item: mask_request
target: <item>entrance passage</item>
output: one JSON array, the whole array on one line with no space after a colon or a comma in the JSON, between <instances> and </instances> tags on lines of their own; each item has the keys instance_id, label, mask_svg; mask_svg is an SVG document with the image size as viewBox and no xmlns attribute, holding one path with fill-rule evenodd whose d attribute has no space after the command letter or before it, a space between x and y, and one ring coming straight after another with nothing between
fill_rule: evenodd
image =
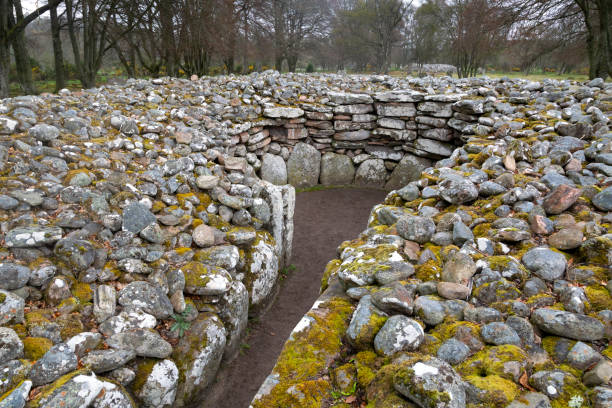
<instances>
[{"instance_id":1,"label":"entrance passage","mask_svg":"<svg viewBox=\"0 0 612 408\"><path fill-rule=\"evenodd\" d=\"M297 193L295 208L293 252L290 270L287 277L283 279L277 299L264 316L255 321L251 321L249 334L243 342L241 353L231 364L219 371L215 385L202 408L247 408L253 397L274 366L284 343L295 326L318 298L321 278L328 261L337 257L336 251L341 242L356 238L365 228L371 208L385 199L386 192L379 190L346 188Z\"/></svg>"}]
</instances>

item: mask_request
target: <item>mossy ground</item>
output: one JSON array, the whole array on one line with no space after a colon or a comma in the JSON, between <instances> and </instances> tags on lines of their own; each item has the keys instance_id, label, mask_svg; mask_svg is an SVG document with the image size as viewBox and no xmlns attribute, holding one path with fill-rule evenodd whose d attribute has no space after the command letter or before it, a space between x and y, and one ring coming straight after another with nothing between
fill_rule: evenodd
<instances>
[{"instance_id":1,"label":"mossy ground","mask_svg":"<svg viewBox=\"0 0 612 408\"><path fill-rule=\"evenodd\" d=\"M292 334L292 338L286 343L279 357L273 372L278 374L281 382L275 386L271 392L253 403L253 408L274 407L319 407L322 400L331 398L332 383L324 378L329 376L329 368L334 359L338 357L342 346L342 334L346 331L350 317L353 311L353 305L348 299L334 298L320 305L317 309L311 311L306 315L313 319L308 327L299 332Z\"/></svg>"}]
</instances>

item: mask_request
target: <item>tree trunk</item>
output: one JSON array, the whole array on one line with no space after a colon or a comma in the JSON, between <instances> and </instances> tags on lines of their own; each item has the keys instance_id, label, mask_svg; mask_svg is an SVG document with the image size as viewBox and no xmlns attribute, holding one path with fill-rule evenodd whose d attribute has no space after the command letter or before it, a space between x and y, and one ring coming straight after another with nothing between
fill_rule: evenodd
<instances>
[{"instance_id":1,"label":"tree trunk","mask_svg":"<svg viewBox=\"0 0 612 408\"><path fill-rule=\"evenodd\" d=\"M597 52L598 56L598 63L596 75L604 79L611 74L612 64L611 58L612 56L612 37L609 20L609 8L612 7L612 1L608 0L598 0L599 10L599 35L598 48Z\"/></svg>"},{"instance_id":2,"label":"tree trunk","mask_svg":"<svg viewBox=\"0 0 612 408\"><path fill-rule=\"evenodd\" d=\"M280 55L276 55L275 58L275 70L282 72L282 65L284 58L284 57Z\"/></svg>"},{"instance_id":3,"label":"tree trunk","mask_svg":"<svg viewBox=\"0 0 612 408\"><path fill-rule=\"evenodd\" d=\"M55 79L55 92L66 87L65 78L65 74L62 48L60 34L60 27L57 12L57 6L50 9L51 27L54 57Z\"/></svg>"},{"instance_id":4,"label":"tree trunk","mask_svg":"<svg viewBox=\"0 0 612 408\"><path fill-rule=\"evenodd\" d=\"M72 48L75 66L80 80L82 80L83 76L83 67L79 45L78 40L76 34L76 30L74 22L73 6L72 0L65 0L68 26L69 37Z\"/></svg>"},{"instance_id":5,"label":"tree trunk","mask_svg":"<svg viewBox=\"0 0 612 408\"><path fill-rule=\"evenodd\" d=\"M123 51L117 42L113 46L113 48L119 59L121 63L125 69L128 77L131 78L135 78L136 76L134 69L134 65L127 59Z\"/></svg>"},{"instance_id":6,"label":"tree trunk","mask_svg":"<svg viewBox=\"0 0 612 408\"><path fill-rule=\"evenodd\" d=\"M24 93L27 94L35 94L36 92L32 76L32 69L29 56L26 45L25 33L25 29L23 30L19 30L11 39L12 47L13 47L17 73L20 84ZM16 16L16 20L12 21L13 17L11 12L8 17L10 25L16 25L21 20L23 20L23 13L20 0L13 0L13 5L15 9Z\"/></svg>"},{"instance_id":7,"label":"tree trunk","mask_svg":"<svg viewBox=\"0 0 612 408\"><path fill-rule=\"evenodd\" d=\"M172 0L160 0L159 7L161 27L161 32L162 48L165 54L164 56L167 74L175 77L178 72L176 66L176 56L174 34L174 30L172 8Z\"/></svg>"},{"instance_id":8,"label":"tree trunk","mask_svg":"<svg viewBox=\"0 0 612 408\"><path fill-rule=\"evenodd\" d=\"M0 38L0 99L9 97L9 81L10 61L10 57L9 46L7 42Z\"/></svg>"},{"instance_id":9,"label":"tree trunk","mask_svg":"<svg viewBox=\"0 0 612 408\"><path fill-rule=\"evenodd\" d=\"M287 57L288 68L289 72L295 72L296 70L298 60L298 56L296 55L291 55Z\"/></svg>"}]
</instances>

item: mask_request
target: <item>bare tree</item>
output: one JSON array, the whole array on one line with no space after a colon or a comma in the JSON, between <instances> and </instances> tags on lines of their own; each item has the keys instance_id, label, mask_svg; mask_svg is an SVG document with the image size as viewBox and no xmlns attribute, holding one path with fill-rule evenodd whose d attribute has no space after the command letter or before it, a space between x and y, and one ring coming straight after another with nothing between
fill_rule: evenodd
<instances>
[{"instance_id":1,"label":"bare tree","mask_svg":"<svg viewBox=\"0 0 612 408\"><path fill-rule=\"evenodd\" d=\"M410 33L413 60L417 65L420 71L425 63L431 63L438 62L438 59L445 54L445 39L443 27L441 20L445 4L438 1L429 0L421 5L414 14L411 27Z\"/></svg>"},{"instance_id":2,"label":"bare tree","mask_svg":"<svg viewBox=\"0 0 612 408\"><path fill-rule=\"evenodd\" d=\"M60 21L58 15L58 6L56 5L50 8L51 35L52 37L54 60L55 82L55 90L58 91L66 86L66 81L64 65L62 43L61 45L60 28Z\"/></svg>"},{"instance_id":3,"label":"bare tree","mask_svg":"<svg viewBox=\"0 0 612 408\"><path fill-rule=\"evenodd\" d=\"M143 5L138 2L133 2L129 0L76 0L65 0L69 34L71 42L75 64L82 85L86 88L94 87L97 73L102 65L104 56L109 50L114 48L119 40L132 31L140 21L153 6L153 2L147 2ZM130 6L135 6L135 15L122 15L118 13L122 10L126 10ZM78 38L78 34L81 34L82 42Z\"/></svg>"},{"instance_id":4,"label":"bare tree","mask_svg":"<svg viewBox=\"0 0 612 408\"><path fill-rule=\"evenodd\" d=\"M341 12L338 19L339 25L336 30L338 35L338 29L350 36L341 42L364 44L369 50L372 58L379 72L388 73L393 47L397 45L401 39L401 28L404 23L406 14L409 9L410 3L402 0L358 0L351 5L350 9Z\"/></svg>"},{"instance_id":5,"label":"bare tree","mask_svg":"<svg viewBox=\"0 0 612 408\"><path fill-rule=\"evenodd\" d=\"M322 38L328 24L328 3L324 0L312 0L308 1L294 0L267 0L262 4L260 17L264 23L264 27L274 40L274 51L275 69L281 71L282 63L286 60L290 71L295 71L300 57L303 53L308 42Z\"/></svg>"},{"instance_id":6,"label":"bare tree","mask_svg":"<svg viewBox=\"0 0 612 408\"><path fill-rule=\"evenodd\" d=\"M25 42L24 31L27 25L44 13L61 2L61 0L51 0L46 4L39 7L27 16L23 14L20 0L0 0L0 98L8 97L9 91L10 48L12 45L15 55L16 63L18 67L19 78L23 91L27 93L34 93L35 91L31 75L31 69L29 59Z\"/></svg>"}]
</instances>

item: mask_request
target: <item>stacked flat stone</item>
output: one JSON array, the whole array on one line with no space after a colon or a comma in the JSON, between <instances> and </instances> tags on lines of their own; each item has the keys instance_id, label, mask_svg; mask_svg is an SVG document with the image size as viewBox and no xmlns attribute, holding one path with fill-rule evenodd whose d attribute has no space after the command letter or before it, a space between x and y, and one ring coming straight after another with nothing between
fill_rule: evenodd
<instances>
[{"instance_id":1,"label":"stacked flat stone","mask_svg":"<svg viewBox=\"0 0 612 408\"><path fill-rule=\"evenodd\" d=\"M373 208L366 228L359 236L340 245L337 258L328 263L322 281L322 295L292 333L272 371L251 403L252 408L275 406L350 406L460 408L469 407L521 408L612 407L612 267L612 178L611 85L599 79L567 89L558 82L522 82L518 89L508 89L506 81L482 81L464 97L454 100L437 128L433 112L444 112L436 104L455 96L429 95L419 101L410 91L392 93L383 101L395 109L413 109L419 139L443 142L440 129L452 128L465 143L411 181L390 192L383 203ZM410 115L378 121L386 130L410 125Z\"/></svg>"}]
</instances>

